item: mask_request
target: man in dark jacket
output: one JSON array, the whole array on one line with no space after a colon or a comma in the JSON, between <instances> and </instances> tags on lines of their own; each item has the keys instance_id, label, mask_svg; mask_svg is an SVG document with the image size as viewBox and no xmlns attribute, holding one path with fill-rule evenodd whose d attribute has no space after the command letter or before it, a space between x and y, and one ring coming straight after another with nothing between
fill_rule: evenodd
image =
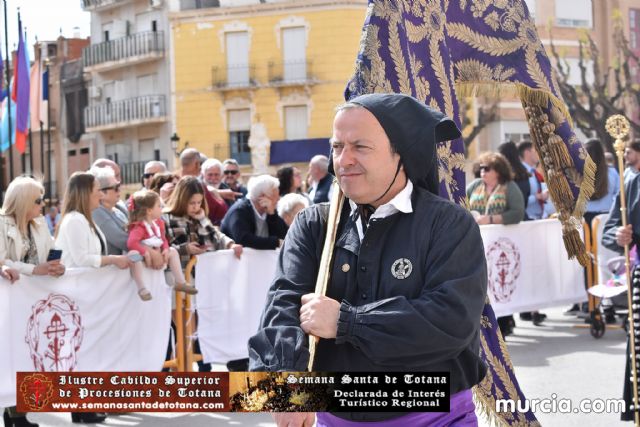
<instances>
[{"instance_id":1,"label":"man in dark jacket","mask_svg":"<svg viewBox=\"0 0 640 427\"><path fill-rule=\"evenodd\" d=\"M249 248L260 249L274 249L279 247L287 232L288 228L285 222L277 215L276 208L279 197L279 180L268 175L260 175L249 180L247 197L235 203L228 211L222 222L221 231L237 243Z\"/></svg>"},{"instance_id":2,"label":"man in dark jacket","mask_svg":"<svg viewBox=\"0 0 640 427\"><path fill-rule=\"evenodd\" d=\"M442 414L389 412L318 414L317 426L343 425L344 419L361 422L390 420L396 425L430 425L438 417L449 425L476 425L471 388L482 380L487 370L479 357L480 320L487 291L486 263L479 229L472 217L465 209L437 196L439 184L436 159L436 143L457 138L460 134L452 121L409 96L394 94L373 94L358 97L341 107L334 120L332 165L340 187L348 199L341 214L327 294L323 296L314 293L327 223L328 204L315 205L299 213L285 239L274 283L269 292L259 331L249 340L250 370L305 371L309 360L308 334L320 338L313 363L314 371L450 372L451 412ZM312 414L283 414L274 415L279 426L299 427L313 423Z\"/></svg>"},{"instance_id":3,"label":"man in dark jacket","mask_svg":"<svg viewBox=\"0 0 640 427\"><path fill-rule=\"evenodd\" d=\"M334 177L328 172L329 160L325 155L316 155L310 160L309 167L309 173L313 183L309 191L309 198L314 204L319 203L328 202L330 193L331 185Z\"/></svg>"}]
</instances>

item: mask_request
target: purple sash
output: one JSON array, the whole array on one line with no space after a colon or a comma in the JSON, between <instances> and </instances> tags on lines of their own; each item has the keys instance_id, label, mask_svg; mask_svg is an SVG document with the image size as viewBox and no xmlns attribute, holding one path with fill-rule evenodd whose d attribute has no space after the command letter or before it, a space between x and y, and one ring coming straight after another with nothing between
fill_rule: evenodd
<instances>
[{"instance_id":1,"label":"purple sash","mask_svg":"<svg viewBox=\"0 0 640 427\"><path fill-rule=\"evenodd\" d=\"M447 426L466 427L478 427L478 422L475 413L475 406L473 402L471 390L465 390L455 394L450 397L450 412L420 412L407 414L390 420L375 422L358 422L345 420L329 413L321 412L317 412L317 420L316 427L359 427L363 426L380 427L404 427L408 426L423 427L427 426L432 427L443 427Z\"/></svg>"}]
</instances>

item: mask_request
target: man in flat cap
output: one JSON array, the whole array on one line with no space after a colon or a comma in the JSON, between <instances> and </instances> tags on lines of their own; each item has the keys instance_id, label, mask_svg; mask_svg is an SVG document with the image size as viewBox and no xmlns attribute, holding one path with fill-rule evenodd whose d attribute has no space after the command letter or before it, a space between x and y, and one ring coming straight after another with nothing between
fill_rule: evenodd
<instances>
[{"instance_id":1,"label":"man in flat cap","mask_svg":"<svg viewBox=\"0 0 640 427\"><path fill-rule=\"evenodd\" d=\"M284 242L274 282L269 292L259 331L249 341L250 369L260 371L306 371L309 359L308 334L319 338L312 370L329 372L370 371L403 372L450 372L450 413L356 412L331 414L318 412L317 426L352 426L377 421L387 426L477 425L470 389L485 376L486 368L479 356L480 321L487 289L486 263L479 229L472 217L465 209L439 197L436 143L458 138L460 134L452 120L409 96L396 94L370 94L357 97L339 108L333 124L331 168L347 200L340 218L327 293L325 297L314 293L327 223L329 204L314 205L298 215ZM274 416L279 426L311 426L314 414L283 413Z\"/></svg>"}]
</instances>

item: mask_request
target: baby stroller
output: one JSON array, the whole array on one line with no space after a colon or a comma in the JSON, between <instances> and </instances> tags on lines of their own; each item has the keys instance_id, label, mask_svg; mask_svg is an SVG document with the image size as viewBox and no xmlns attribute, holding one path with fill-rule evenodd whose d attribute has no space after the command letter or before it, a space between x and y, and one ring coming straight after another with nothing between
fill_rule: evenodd
<instances>
[{"instance_id":1,"label":"baby stroller","mask_svg":"<svg viewBox=\"0 0 640 427\"><path fill-rule=\"evenodd\" d=\"M625 257L617 257L610 259L607 263L607 267L610 277L606 283L593 286L588 289L588 293L600 299L591 315L591 326L590 331L592 336L597 339L603 336L606 329L606 325L602 318L606 315L616 318L621 318L621 326L626 332L628 329L628 314L627 283L625 264Z\"/></svg>"}]
</instances>

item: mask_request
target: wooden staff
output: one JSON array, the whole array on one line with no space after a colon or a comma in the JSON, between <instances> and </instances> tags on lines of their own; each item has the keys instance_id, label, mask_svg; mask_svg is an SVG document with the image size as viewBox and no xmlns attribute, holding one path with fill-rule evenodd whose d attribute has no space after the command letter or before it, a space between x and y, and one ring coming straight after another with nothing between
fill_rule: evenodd
<instances>
[{"instance_id":1,"label":"wooden staff","mask_svg":"<svg viewBox=\"0 0 640 427\"><path fill-rule=\"evenodd\" d=\"M333 255L338 226L345 198L338 184L334 181L332 185L332 194L330 202L329 216L327 222L327 230L316 283L315 293L319 295L326 295L327 288L330 278L331 267L333 263ZM312 372L314 361L316 348L319 338L309 334L309 350L310 354L308 366L308 370Z\"/></svg>"},{"instance_id":2,"label":"wooden staff","mask_svg":"<svg viewBox=\"0 0 640 427\"><path fill-rule=\"evenodd\" d=\"M627 227L627 214L626 197L624 185L624 155L625 145L623 140L628 134L630 129L630 125L627 119L621 115L613 115L606 120L606 130L615 140L614 147L618 159L620 182L620 209L623 227ZM632 287L630 268L629 245L624 245L625 266L627 282L628 317L630 340L631 360L633 395L633 408L635 423L636 426L640 426L640 414L638 410L638 386L636 353L635 344L635 328L633 314Z\"/></svg>"}]
</instances>

